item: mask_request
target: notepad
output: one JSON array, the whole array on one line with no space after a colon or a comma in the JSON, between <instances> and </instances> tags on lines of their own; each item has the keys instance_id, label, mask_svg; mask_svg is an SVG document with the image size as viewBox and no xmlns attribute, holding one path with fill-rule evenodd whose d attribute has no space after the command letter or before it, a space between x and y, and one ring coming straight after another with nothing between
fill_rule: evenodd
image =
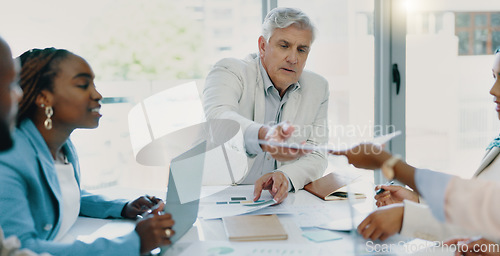
<instances>
[{"instance_id":1,"label":"notepad","mask_svg":"<svg viewBox=\"0 0 500 256\"><path fill-rule=\"evenodd\" d=\"M333 173L327 175L308 184L303 189L315 195L324 200L340 200L347 199L348 195L346 190L346 186L352 181L346 177ZM359 193L354 193L356 199L366 198L365 194Z\"/></svg>"},{"instance_id":2,"label":"notepad","mask_svg":"<svg viewBox=\"0 0 500 256\"><path fill-rule=\"evenodd\" d=\"M286 240L288 236L276 214L272 215L245 215L226 217L222 218L226 233L229 239L233 241L251 241L274 240Z\"/></svg>"}]
</instances>

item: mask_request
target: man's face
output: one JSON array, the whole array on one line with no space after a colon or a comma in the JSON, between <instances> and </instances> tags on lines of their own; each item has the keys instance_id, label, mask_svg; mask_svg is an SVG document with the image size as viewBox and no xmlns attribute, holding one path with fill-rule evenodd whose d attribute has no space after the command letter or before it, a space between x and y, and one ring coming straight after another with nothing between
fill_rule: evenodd
<instances>
[{"instance_id":1,"label":"man's face","mask_svg":"<svg viewBox=\"0 0 500 256\"><path fill-rule=\"evenodd\" d=\"M268 42L261 36L259 39L259 50L262 64L274 85L281 94L284 94L285 90L292 84L296 83L299 79L306 63L312 41L312 31L301 29L292 24L291 26L281 29L279 28L275 29Z\"/></svg>"},{"instance_id":2,"label":"man's face","mask_svg":"<svg viewBox=\"0 0 500 256\"><path fill-rule=\"evenodd\" d=\"M17 82L17 78L19 71L19 64L12 59L12 55L8 46L1 38L0 40L0 150L5 150L10 148L13 144L11 136L11 133L14 127L18 106L18 102L22 96L22 92Z\"/></svg>"}]
</instances>

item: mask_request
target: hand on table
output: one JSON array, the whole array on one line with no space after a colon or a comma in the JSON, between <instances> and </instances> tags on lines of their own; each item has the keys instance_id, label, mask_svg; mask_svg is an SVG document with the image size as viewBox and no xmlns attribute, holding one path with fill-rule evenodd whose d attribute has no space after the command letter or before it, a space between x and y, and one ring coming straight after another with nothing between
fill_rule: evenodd
<instances>
[{"instance_id":1,"label":"hand on table","mask_svg":"<svg viewBox=\"0 0 500 256\"><path fill-rule=\"evenodd\" d=\"M361 222L357 229L359 233L366 239L376 240L379 239L382 241L393 235L401 231L404 209L403 204L393 204L388 206L382 207L378 209L373 212Z\"/></svg>"},{"instance_id":2,"label":"hand on table","mask_svg":"<svg viewBox=\"0 0 500 256\"><path fill-rule=\"evenodd\" d=\"M258 200L261 196L262 190L269 190L271 194L277 203L281 203L288 195L288 186L289 182L287 178L283 173L278 171L278 172L267 173L261 177L255 182L254 191L254 201Z\"/></svg>"}]
</instances>

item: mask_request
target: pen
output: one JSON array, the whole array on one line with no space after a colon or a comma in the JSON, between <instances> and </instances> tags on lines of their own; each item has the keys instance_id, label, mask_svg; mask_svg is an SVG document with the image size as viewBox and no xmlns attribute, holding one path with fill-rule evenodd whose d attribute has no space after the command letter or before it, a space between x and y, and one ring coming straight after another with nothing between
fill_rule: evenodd
<instances>
[{"instance_id":1,"label":"pen","mask_svg":"<svg viewBox=\"0 0 500 256\"><path fill-rule=\"evenodd\" d=\"M378 195L384 192L385 190L382 188L380 188L380 189L376 191L376 195ZM395 184L394 183L394 181L392 180L384 184L385 185L387 186Z\"/></svg>"}]
</instances>

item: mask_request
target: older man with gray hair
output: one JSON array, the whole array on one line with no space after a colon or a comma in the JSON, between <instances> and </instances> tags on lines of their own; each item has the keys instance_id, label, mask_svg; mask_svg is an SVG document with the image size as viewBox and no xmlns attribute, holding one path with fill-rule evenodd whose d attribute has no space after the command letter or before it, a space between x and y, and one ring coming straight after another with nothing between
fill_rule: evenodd
<instances>
[{"instance_id":1,"label":"older man with gray hair","mask_svg":"<svg viewBox=\"0 0 500 256\"><path fill-rule=\"evenodd\" d=\"M207 119L232 119L240 124L244 138L244 146L248 160L248 169L237 184L255 184L254 193L256 201L260 197L262 190L268 190L277 202L281 202L287 197L288 192L300 189L306 184L322 176L327 165L326 155L318 151L308 151L272 146L260 143L259 140L286 141L292 143L304 143L314 145L328 142L327 114L329 91L328 82L319 75L304 69L314 38L315 29L308 16L298 9L288 8L277 8L270 11L264 20L262 34L258 40L259 54L251 54L244 59L227 58L216 63L207 77L203 97L204 108Z\"/></svg>"}]
</instances>

